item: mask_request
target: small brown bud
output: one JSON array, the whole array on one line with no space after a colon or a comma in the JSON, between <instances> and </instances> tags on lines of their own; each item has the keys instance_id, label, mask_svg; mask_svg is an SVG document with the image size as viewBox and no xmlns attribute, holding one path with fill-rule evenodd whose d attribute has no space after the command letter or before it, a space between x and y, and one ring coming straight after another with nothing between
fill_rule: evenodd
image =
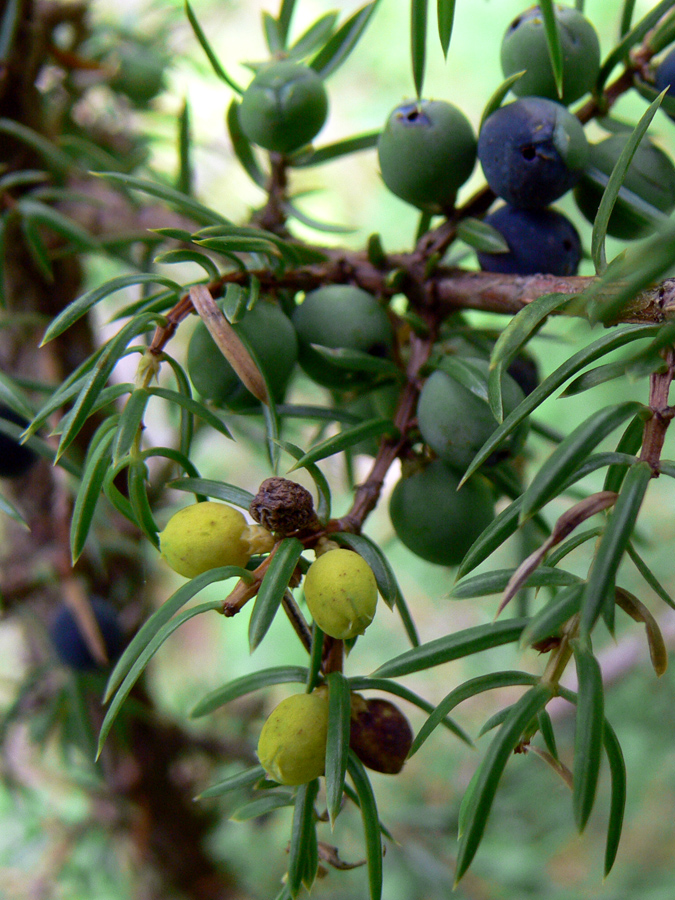
<instances>
[{"instance_id":1,"label":"small brown bud","mask_svg":"<svg viewBox=\"0 0 675 900\"><path fill-rule=\"evenodd\" d=\"M401 771L411 746L413 738L412 730L406 718L394 704L386 700L377 698L367 700L358 694L352 694L351 715L350 746L364 765L373 770L386 774L395 774Z\"/></svg>"},{"instance_id":2,"label":"small brown bud","mask_svg":"<svg viewBox=\"0 0 675 900\"><path fill-rule=\"evenodd\" d=\"M299 484L281 477L271 477L263 481L249 508L250 513L254 520L277 535L285 536L319 529L320 525L314 509L313 498L309 491Z\"/></svg>"},{"instance_id":3,"label":"small brown bud","mask_svg":"<svg viewBox=\"0 0 675 900\"><path fill-rule=\"evenodd\" d=\"M558 648L561 642L561 637L557 636L552 636L543 639L533 644L532 648L540 653L546 653Z\"/></svg>"}]
</instances>

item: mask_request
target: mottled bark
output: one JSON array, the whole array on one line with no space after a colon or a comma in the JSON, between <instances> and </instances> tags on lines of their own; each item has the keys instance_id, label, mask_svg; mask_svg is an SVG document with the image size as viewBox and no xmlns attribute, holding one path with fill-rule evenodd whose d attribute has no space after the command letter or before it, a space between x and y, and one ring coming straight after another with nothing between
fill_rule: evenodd
<instances>
[{"instance_id":1,"label":"mottled bark","mask_svg":"<svg viewBox=\"0 0 675 900\"><path fill-rule=\"evenodd\" d=\"M121 806L118 821L128 823L130 840L141 852L142 864L153 868L158 900L179 894L197 900L225 900L237 894L229 873L216 865L205 850L205 840L213 824L213 816L193 801L195 786L176 778L180 761L196 749L221 762L228 750L221 745L204 748L187 732L156 717L152 696L141 694L146 716L129 721L128 742L120 747L112 737L103 766L112 799ZM2 490L24 514L30 531L3 516L0 558L0 594L7 614L29 608L44 622L49 622L59 602L68 602L80 620L86 617L87 598L94 593L109 598L121 609L127 625L144 619L150 607L140 553L141 536L125 521L111 514L111 528L140 549L136 552L107 551L104 561L85 551L75 568L71 567L68 530L73 500L63 470L40 460L24 477L3 481ZM25 381L27 395L39 407L45 396L31 390L31 383L58 384L95 350L96 340L88 320L82 319L63 336L38 350L45 325L82 291L82 269L76 256L53 260L53 281L41 274L25 248L19 224L9 227L5 236L4 311L0 311L0 369ZM86 29L86 6L77 4L39 3L23 0L12 54L0 71L0 115L50 137L55 122L46 118L35 83L41 66L50 58L51 35L56 24L68 20L82 36ZM106 204L92 230L109 234L145 229L149 223L132 217L129 203ZM2 137L0 161L10 170L41 167L42 163L23 143ZM80 434L71 454L75 460L83 457L95 420ZM25 707L29 717L46 698L44 685ZM100 724L100 698L91 697L90 709L94 731ZM102 188L93 180L86 185L99 200ZM4 195L5 209L20 195ZM82 205L90 217L98 207Z\"/></svg>"}]
</instances>

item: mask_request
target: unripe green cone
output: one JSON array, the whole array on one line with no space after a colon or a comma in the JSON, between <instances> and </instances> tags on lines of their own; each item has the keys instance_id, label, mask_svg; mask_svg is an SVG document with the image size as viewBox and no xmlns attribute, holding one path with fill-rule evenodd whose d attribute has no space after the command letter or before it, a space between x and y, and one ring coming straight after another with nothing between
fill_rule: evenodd
<instances>
[{"instance_id":1,"label":"unripe green cone","mask_svg":"<svg viewBox=\"0 0 675 900\"><path fill-rule=\"evenodd\" d=\"M164 74L166 61L154 46L134 39L128 39L117 42L112 57L117 67L110 83L112 89L127 96L133 104L141 108L147 106L150 101L165 88Z\"/></svg>"},{"instance_id":2,"label":"unripe green cone","mask_svg":"<svg viewBox=\"0 0 675 900\"><path fill-rule=\"evenodd\" d=\"M172 569L185 577L192 578L210 569L222 566L245 566L254 552L264 552L272 549L273 537L260 526L250 526L239 511L222 503L207 501L185 507L173 515L159 536L161 555Z\"/></svg>"},{"instance_id":3,"label":"unripe green cone","mask_svg":"<svg viewBox=\"0 0 675 900\"><path fill-rule=\"evenodd\" d=\"M474 457L499 424L494 416L488 403L442 370L436 370L427 380L420 395L417 410L419 427L424 440L439 457L461 473L467 469ZM522 449L529 425L525 422L523 427L516 429L488 462L494 464ZM524 398L524 393L518 385L509 375L505 374L502 383L505 416L515 409ZM487 380L489 368L488 360L468 357L467 362Z\"/></svg>"},{"instance_id":4,"label":"unripe green cone","mask_svg":"<svg viewBox=\"0 0 675 900\"><path fill-rule=\"evenodd\" d=\"M473 542L494 518L494 506L492 493L487 483L478 476L471 479L458 491L459 475L441 460L435 460L424 469L400 480L392 492L389 509L392 524L400 540L416 555L432 563L448 566L458 565Z\"/></svg>"},{"instance_id":5,"label":"unripe green cone","mask_svg":"<svg viewBox=\"0 0 675 900\"><path fill-rule=\"evenodd\" d=\"M318 384L341 389L368 381L368 376L364 373L343 368L329 361L310 345L316 344L333 349L346 348L381 357L389 356L393 343L393 329L384 308L372 294L351 285L330 285L308 293L303 302L293 311L292 320L297 332L299 346L298 357L301 368Z\"/></svg>"},{"instance_id":6,"label":"unripe green cone","mask_svg":"<svg viewBox=\"0 0 675 900\"><path fill-rule=\"evenodd\" d=\"M646 213L651 208L657 218L660 213L669 215L675 207L675 167L669 157L645 137L638 146L627 170L622 187L635 195L636 204L618 196L607 225L607 234L625 240L637 239L645 236L655 229L650 217L640 214L640 202L647 204ZM605 187L594 175L595 170L608 179L628 139L628 134L615 134L590 147L590 157L587 169L574 190L574 198L581 212L590 222L594 222Z\"/></svg>"},{"instance_id":7,"label":"unripe green cone","mask_svg":"<svg viewBox=\"0 0 675 900\"><path fill-rule=\"evenodd\" d=\"M363 633L374 618L377 602L377 584L371 568L361 556L351 550L337 549L323 554L311 565L305 577L304 588L306 602L315 622L324 633L341 640L352 638Z\"/></svg>"},{"instance_id":8,"label":"unripe green cone","mask_svg":"<svg viewBox=\"0 0 675 900\"><path fill-rule=\"evenodd\" d=\"M248 344L255 355L273 397L278 402L282 401L297 360L297 339L294 328L289 319L277 305L260 300L233 328ZM196 326L191 337L188 349L187 367L191 381L201 397L235 412L259 407L259 402L246 388L228 361L223 355L204 324L200 321Z\"/></svg>"},{"instance_id":9,"label":"unripe green cone","mask_svg":"<svg viewBox=\"0 0 675 900\"><path fill-rule=\"evenodd\" d=\"M457 190L471 176L476 160L476 139L471 125L462 112L451 104L444 101L420 100L400 105L391 113L378 142L378 157L383 180L392 193L414 206L432 213L438 213L453 207Z\"/></svg>"},{"instance_id":10,"label":"unripe green cone","mask_svg":"<svg viewBox=\"0 0 675 900\"><path fill-rule=\"evenodd\" d=\"M597 34L592 24L577 9L556 4L555 9L563 60L563 88L562 97L558 96L546 38L543 16L539 6L534 6L520 14L510 25L503 39L501 47L501 64L505 78L525 69L525 74L512 85L512 92L518 96L539 96L568 105L581 97L593 88L600 68L600 47Z\"/></svg>"},{"instance_id":11,"label":"unripe green cone","mask_svg":"<svg viewBox=\"0 0 675 900\"><path fill-rule=\"evenodd\" d=\"M271 779L286 785L302 785L324 774L328 723L328 691L324 688L320 688L309 694L296 694L281 701L266 720L258 741L257 754L261 764Z\"/></svg>"},{"instance_id":12,"label":"unripe green cone","mask_svg":"<svg viewBox=\"0 0 675 900\"><path fill-rule=\"evenodd\" d=\"M240 124L246 136L254 143L268 150L283 153L289 153L309 143L322 128L328 114L328 98L322 79L313 69L306 65L288 60L271 62L259 70L244 93L239 111Z\"/></svg>"}]
</instances>

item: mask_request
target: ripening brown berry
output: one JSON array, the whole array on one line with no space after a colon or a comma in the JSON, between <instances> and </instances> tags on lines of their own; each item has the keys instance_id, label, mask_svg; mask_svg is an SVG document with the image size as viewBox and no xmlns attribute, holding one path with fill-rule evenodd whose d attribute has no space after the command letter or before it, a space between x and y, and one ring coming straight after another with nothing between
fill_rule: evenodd
<instances>
[{"instance_id":1,"label":"ripening brown berry","mask_svg":"<svg viewBox=\"0 0 675 900\"><path fill-rule=\"evenodd\" d=\"M413 736L411 727L407 719L395 705L387 700L379 698L365 699L359 694L353 693L352 699L350 738L350 746L364 765L373 770L386 774L395 774L401 771L412 744Z\"/></svg>"}]
</instances>

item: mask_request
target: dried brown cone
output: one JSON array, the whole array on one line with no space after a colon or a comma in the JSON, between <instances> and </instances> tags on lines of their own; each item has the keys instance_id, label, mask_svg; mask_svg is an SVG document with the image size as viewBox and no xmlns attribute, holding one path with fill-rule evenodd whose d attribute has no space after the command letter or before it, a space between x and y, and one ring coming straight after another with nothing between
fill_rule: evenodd
<instances>
[{"instance_id":1,"label":"dried brown cone","mask_svg":"<svg viewBox=\"0 0 675 900\"><path fill-rule=\"evenodd\" d=\"M410 725L403 713L392 703L381 698L366 699L360 694L353 693L351 700L351 713L350 746L362 763L370 769L386 774L395 774L401 771L411 746L413 738L413 733Z\"/></svg>"},{"instance_id":2,"label":"dried brown cone","mask_svg":"<svg viewBox=\"0 0 675 900\"><path fill-rule=\"evenodd\" d=\"M295 535L319 530L321 526L315 511L312 495L306 488L288 479L277 477L271 477L263 481L249 508L250 513L254 520L276 535L283 536Z\"/></svg>"}]
</instances>

